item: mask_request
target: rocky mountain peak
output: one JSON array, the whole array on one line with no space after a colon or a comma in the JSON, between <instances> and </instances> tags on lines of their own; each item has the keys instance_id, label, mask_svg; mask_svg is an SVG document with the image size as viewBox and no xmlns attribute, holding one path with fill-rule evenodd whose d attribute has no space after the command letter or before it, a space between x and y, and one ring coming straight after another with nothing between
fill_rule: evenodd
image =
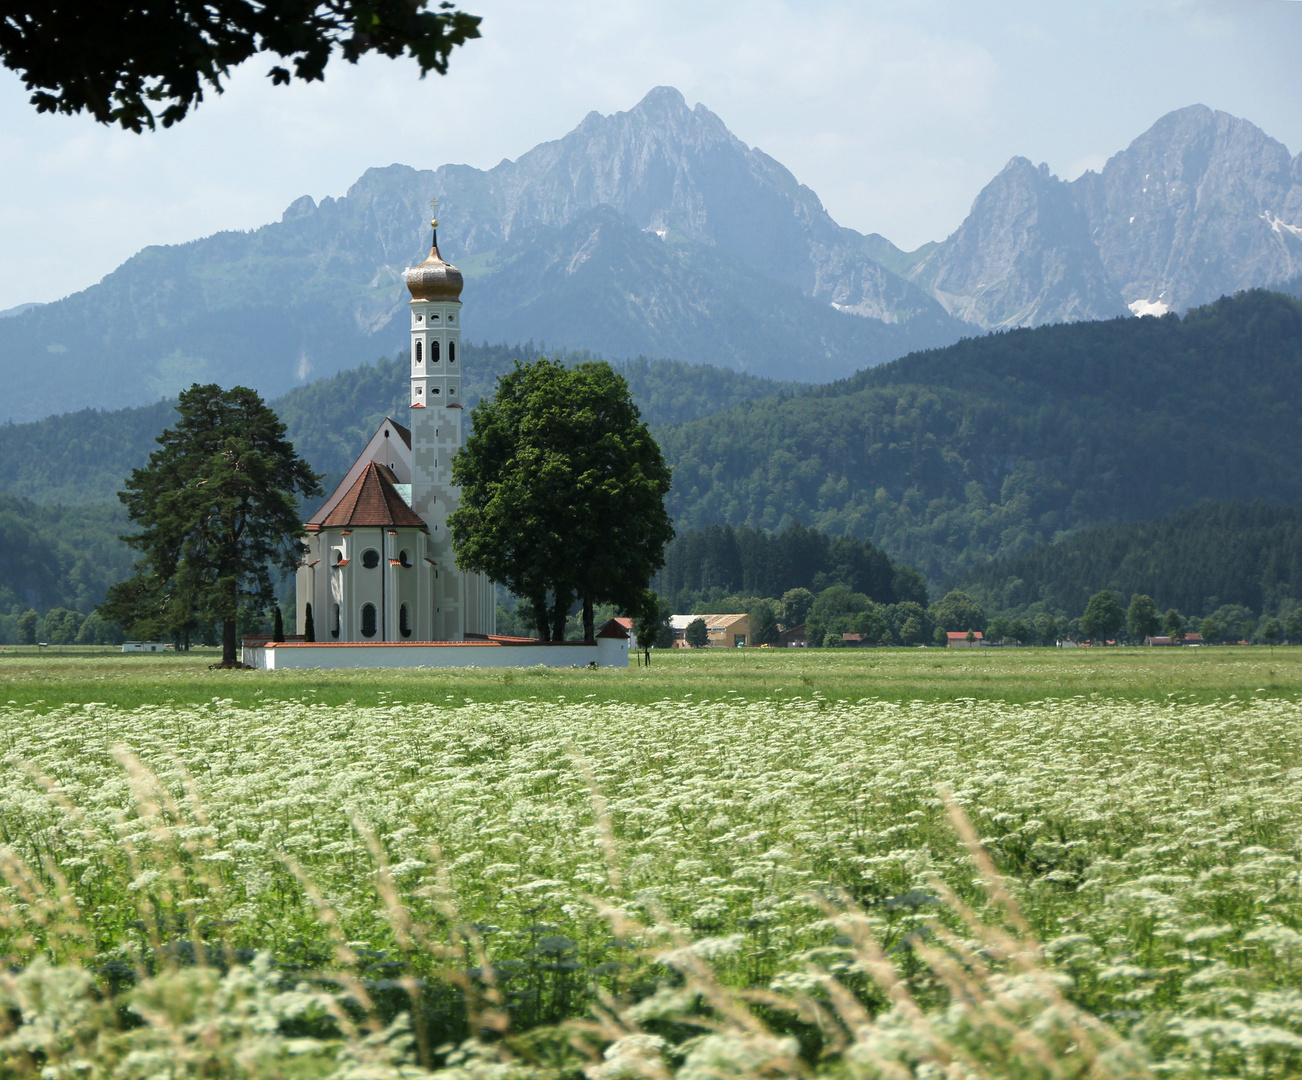
<instances>
[{"instance_id":1,"label":"rocky mountain peak","mask_svg":"<svg viewBox=\"0 0 1302 1080\"><path fill-rule=\"evenodd\" d=\"M1088 172L1069 185L1023 158L1014 158L979 194L967 219L951 237L907 270L909 278L927 288L952 314L987 328L1104 317L1129 311L1139 315L1184 309L1253 286L1282 284L1302 274L1302 161L1250 122L1200 104L1169 113L1108 161L1101 172Z\"/></svg>"},{"instance_id":2,"label":"rocky mountain peak","mask_svg":"<svg viewBox=\"0 0 1302 1080\"><path fill-rule=\"evenodd\" d=\"M1302 271L1302 195L1287 148L1250 122L1197 104L1168 114L1108 161L1100 174L1086 174L1076 185L1104 264L1131 309L1139 313L1179 310L1243 288L1287 280Z\"/></svg>"},{"instance_id":3,"label":"rocky mountain peak","mask_svg":"<svg viewBox=\"0 0 1302 1080\"><path fill-rule=\"evenodd\" d=\"M1089 236L1088 222L1075 203L1068 185L1052 174L1045 163L1037 167L1024 157L1014 157L978 195L966 220L946 242L914 266L909 277L928 288L952 315L987 329L1078 319L1108 318L1125 312L1118 295L1111 287Z\"/></svg>"}]
</instances>

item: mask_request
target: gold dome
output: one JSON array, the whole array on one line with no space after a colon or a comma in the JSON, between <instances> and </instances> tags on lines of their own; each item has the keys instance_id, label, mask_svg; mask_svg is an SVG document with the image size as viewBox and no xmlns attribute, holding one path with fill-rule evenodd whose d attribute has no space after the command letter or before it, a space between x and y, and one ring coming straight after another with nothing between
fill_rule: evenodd
<instances>
[{"instance_id":1,"label":"gold dome","mask_svg":"<svg viewBox=\"0 0 1302 1080\"><path fill-rule=\"evenodd\" d=\"M426 260L417 266L406 270L404 276L407 286L414 300L435 301L458 301L463 285L462 274L456 267L442 259L437 246L437 223L435 222L432 247Z\"/></svg>"}]
</instances>

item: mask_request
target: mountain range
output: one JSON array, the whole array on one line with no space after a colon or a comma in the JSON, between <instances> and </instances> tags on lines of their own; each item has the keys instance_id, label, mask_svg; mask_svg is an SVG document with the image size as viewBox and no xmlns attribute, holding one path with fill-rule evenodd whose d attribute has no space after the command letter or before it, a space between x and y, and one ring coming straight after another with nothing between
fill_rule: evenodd
<instances>
[{"instance_id":1,"label":"mountain range","mask_svg":"<svg viewBox=\"0 0 1302 1080\"><path fill-rule=\"evenodd\" d=\"M1257 284L1296 288L1302 276L1302 159L1246 121L1196 105L1167 115L1096 172L1067 183L1017 157L979 193L967 218L947 240L911 252L839 225L785 166L734 137L718 116L662 86L625 113L591 114L571 133L485 171L457 164L424 171L400 165L368 170L341 199L297 199L277 223L171 246L146 248L89 290L0 319L1 419L22 420L89 407L112 408L154 401L195 380L250 384L269 396L402 348L405 336L403 269L425 253L429 199L438 196L442 251L466 274L464 329L468 338L592 350L616 357L665 356L783 380L819 382L990 329L1181 310Z\"/></svg>"}]
</instances>

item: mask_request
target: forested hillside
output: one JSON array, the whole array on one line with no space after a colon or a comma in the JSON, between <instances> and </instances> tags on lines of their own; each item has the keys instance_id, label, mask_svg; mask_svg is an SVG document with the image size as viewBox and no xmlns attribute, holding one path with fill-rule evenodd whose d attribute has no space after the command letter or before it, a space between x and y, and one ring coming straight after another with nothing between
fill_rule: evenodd
<instances>
[{"instance_id":1,"label":"forested hillside","mask_svg":"<svg viewBox=\"0 0 1302 1080\"><path fill-rule=\"evenodd\" d=\"M42 612L57 606L88 612L91 606L101 600L107 587L126 576L132 560L131 552L116 538L128 528L125 512L117 503L82 507L47 507L8 495L0 495L0 548L5 554L0 563L0 615L11 614L15 609L36 608Z\"/></svg>"},{"instance_id":2,"label":"forested hillside","mask_svg":"<svg viewBox=\"0 0 1302 1080\"><path fill-rule=\"evenodd\" d=\"M146 406L112 411L85 410L53 416L37 422L0 425L0 490L45 504L73 504L114 500L124 478L147 460L158 434L175 419L173 399ZM400 419L408 412L408 358L405 352L301 386L273 402L299 452L319 471L336 479L345 471L386 413ZM704 365L640 358L613 365L623 374L645 419L655 426L680 423L733 407L744 400L787 392L791 385ZM466 345L464 398L471 408L515 362L533 359L542 351L530 344L519 346ZM586 353L560 354L570 363L592 358Z\"/></svg>"},{"instance_id":3,"label":"forested hillside","mask_svg":"<svg viewBox=\"0 0 1302 1080\"><path fill-rule=\"evenodd\" d=\"M1092 594L1106 588L1116 593L1124 606L1135 593L1152 596L1159 610L1174 608L1188 616L1210 616L1226 605L1243 606L1255 615L1274 614L1302 597L1302 503L1287 507L1229 502L1194 505L1157 521L1142 521L1089 529L1016 557L999 559L964 577L957 586L979 597L988 611L1019 613L1035 608L1071 618L1080 615Z\"/></svg>"},{"instance_id":4,"label":"forested hillside","mask_svg":"<svg viewBox=\"0 0 1302 1080\"><path fill-rule=\"evenodd\" d=\"M773 529L795 519L822 530L871 539L893 558L915 565L933 580L964 574L994 558L1016 555L1084 526L1162 516L1195 502L1236 498L1281 503L1302 499L1302 398L1290 388L1302 385L1302 302L1258 289L1175 316L1074 324L998 333L908 357L798 396L748 402L727 413L658 432L675 474L670 506L680 529L721 523Z\"/></svg>"},{"instance_id":5,"label":"forested hillside","mask_svg":"<svg viewBox=\"0 0 1302 1080\"><path fill-rule=\"evenodd\" d=\"M667 547L665 565L653 584L675 611L688 612L699 602L730 596L778 598L794 588L818 592L841 584L883 606L907 602L926 604L928 600L926 581L911 567L895 564L873 543L848 537L831 537L795 523L781 533L770 533L745 527L715 526L683 532Z\"/></svg>"}]
</instances>

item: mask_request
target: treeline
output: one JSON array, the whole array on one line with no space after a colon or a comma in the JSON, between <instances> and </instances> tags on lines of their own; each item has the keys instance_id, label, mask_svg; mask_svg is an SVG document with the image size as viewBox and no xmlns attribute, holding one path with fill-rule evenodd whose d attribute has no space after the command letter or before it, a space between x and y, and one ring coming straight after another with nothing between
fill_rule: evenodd
<instances>
[{"instance_id":1,"label":"treeline","mask_svg":"<svg viewBox=\"0 0 1302 1080\"><path fill-rule=\"evenodd\" d=\"M832 537L796 522L780 532L768 532L748 527L712 526L680 533L666 548L665 564L653 584L658 594L679 612L691 612L697 604L730 595L780 597L793 588L820 592L834 585L843 585L881 605L905 601L927 603L927 581L912 567L893 563L874 543L849 537Z\"/></svg>"},{"instance_id":2,"label":"treeline","mask_svg":"<svg viewBox=\"0 0 1302 1080\"><path fill-rule=\"evenodd\" d=\"M682 529L720 523L772 530L793 516L822 531L863 537L935 580L960 576L995 558L1013 557L1084 526L1159 516L1200 501L1239 498L1291 503L1302 497L1302 397L1284 389L1302 384L1302 302L1257 289L1177 316L1051 326L993 334L895 361L800 395L748 402L724 414L656 432L676 473L669 508Z\"/></svg>"},{"instance_id":3,"label":"treeline","mask_svg":"<svg viewBox=\"0 0 1302 1080\"><path fill-rule=\"evenodd\" d=\"M42 623L51 609L60 609L88 616L110 585L128 574L132 555L116 537L127 529L128 522L121 506L46 507L8 495L0 495L0 549L5 552L0 564L0 643L18 643L18 619L30 610Z\"/></svg>"},{"instance_id":4,"label":"treeline","mask_svg":"<svg viewBox=\"0 0 1302 1080\"><path fill-rule=\"evenodd\" d=\"M1010 620L1047 611L1064 619L1078 619L1098 592L1110 591L1125 608L1135 595L1149 597L1160 613L1175 611L1194 631L1207 619L1214 640L1264 640L1262 626L1274 619L1283 634L1302 598L1302 503L1284 507L1231 501L1196 505L1155 521L1134 522L1088 529L1017 557L998 560L957 580L957 586L979 598L988 610Z\"/></svg>"},{"instance_id":5,"label":"treeline","mask_svg":"<svg viewBox=\"0 0 1302 1080\"><path fill-rule=\"evenodd\" d=\"M168 399L146 406L109 411L86 409L29 423L0 425L0 490L45 504L74 504L113 501L129 471L144 464L155 447L156 436L175 419L175 399ZM299 387L272 402L298 452L330 480L339 480L386 414L402 422L409 412L409 360L405 351L393 358L382 358ZM792 385L713 367L644 357L611 365L624 376L644 419L654 426L693 420L755 398L790 392ZM516 363L534 359L544 351L533 343L517 346L468 344L464 350L465 400L468 408L492 391L497 379ZM594 359L584 351L558 354L569 364Z\"/></svg>"},{"instance_id":6,"label":"treeline","mask_svg":"<svg viewBox=\"0 0 1302 1080\"><path fill-rule=\"evenodd\" d=\"M871 642L911 644L932 643L938 628L984 628L984 616L970 600L957 592L929 606L926 579L912 567L892 562L874 543L850 537L832 537L796 522L776 533L746 527L712 526L680 533L666 549L666 563L653 583L664 611L682 614L748 614L749 622L748 644L776 644L781 631L805 624L808 643L813 647L843 645L845 633L858 634Z\"/></svg>"}]
</instances>

